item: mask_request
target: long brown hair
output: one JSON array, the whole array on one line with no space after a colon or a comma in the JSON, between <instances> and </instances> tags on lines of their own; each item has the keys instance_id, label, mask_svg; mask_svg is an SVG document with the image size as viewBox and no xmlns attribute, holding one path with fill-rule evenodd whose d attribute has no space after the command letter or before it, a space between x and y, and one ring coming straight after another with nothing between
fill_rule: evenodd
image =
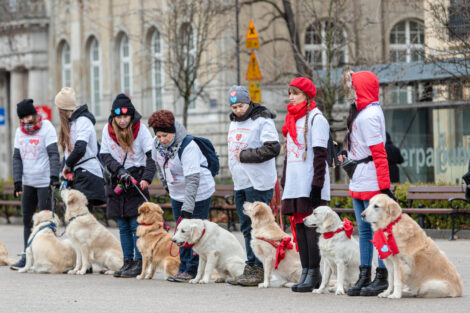
<instances>
[{"instance_id":1,"label":"long brown hair","mask_svg":"<svg viewBox=\"0 0 470 313\"><path fill-rule=\"evenodd\" d=\"M291 93L295 94L299 94L300 93L304 95L306 99L307 103L306 107L305 126L304 136L305 148L302 157L304 161L306 160L307 150L308 144L307 144L308 124L310 108L310 99L303 91L298 88L294 86L289 86L288 92L290 96Z\"/></svg>"},{"instance_id":2,"label":"long brown hair","mask_svg":"<svg viewBox=\"0 0 470 313\"><path fill-rule=\"evenodd\" d=\"M68 110L58 109L59 113L60 120L59 139L59 145L64 153L67 149L70 153L72 150L72 146L70 140L70 123L69 119L73 111Z\"/></svg>"},{"instance_id":3,"label":"long brown hair","mask_svg":"<svg viewBox=\"0 0 470 313\"><path fill-rule=\"evenodd\" d=\"M126 153L134 153L133 147L134 137L132 128L133 124L132 118L129 124L125 129L124 127L124 129L118 126L114 118L113 117L112 122L112 126L114 131L116 135L116 138L120 146L124 151Z\"/></svg>"}]
</instances>

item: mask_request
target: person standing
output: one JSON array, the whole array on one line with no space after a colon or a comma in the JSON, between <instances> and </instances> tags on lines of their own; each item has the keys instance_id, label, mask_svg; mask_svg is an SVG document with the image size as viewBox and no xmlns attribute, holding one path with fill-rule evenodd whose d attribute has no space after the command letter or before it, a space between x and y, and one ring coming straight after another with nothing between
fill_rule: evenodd
<instances>
[{"instance_id":1,"label":"person standing","mask_svg":"<svg viewBox=\"0 0 470 313\"><path fill-rule=\"evenodd\" d=\"M122 277L126 278L138 276L142 270L142 256L136 245L137 239L136 230L139 225L137 221L139 206L146 201L138 189L150 200L148 189L155 175L156 169L151 153L153 140L149 131L141 122L141 116L136 110L129 97L124 94L119 94L114 100L108 122L103 129L102 136L102 144L100 153L101 159L112 175L112 180L106 185L107 201L107 216L116 218L118 225L124 258L124 262L122 268L114 273L114 277ZM134 179L139 183L135 184L130 179Z\"/></svg>"},{"instance_id":2,"label":"person standing","mask_svg":"<svg viewBox=\"0 0 470 313\"><path fill-rule=\"evenodd\" d=\"M149 127L153 128L156 135L152 149L152 156L157 165L157 170L164 186L169 193L175 222L185 218L207 219L209 214L211 197L215 190L215 182L208 166L208 162L197 143L193 140L189 141L182 151L180 151L184 140L189 137L183 125L175 121L173 113L167 110L158 110L151 115L148 122ZM168 281L177 282L187 282L196 276L199 262L199 257L193 254L192 248L183 246L180 250L180 266L177 274L167 278Z\"/></svg>"},{"instance_id":3,"label":"person standing","mask_svg":"<svg viewBox=\"0 0 470 313\"><path fill-rule=\"evenodd\" d=\"M348 131L344 143L347 150L342 152L340 163L345 157L358 163L354 171L350 174L349 191L352 198L359 234L360 257L361 261L359 278L355 285L348 290L348 296L376 296L388 287L387 270L382 260L379 259L374 280L371 283L371 270L373 251L373 245L371 241L373 237L373 232L370 224L362 220L361 213L368 207L369 201L375 194L384 193L395 199L390 190L390 180L389 169L385 147L386 132L384 115L379 102L379 82L377 76L370 71L353 72L346 69L343 73L343 81L346 97L351 106L347 122Z\"/></svg>"},{"instance_id":4,"label":"person standing","mask_svg":"<svg viewBox=\"0 0 470 313\"><path fill-rule=\"evenodd\" d=\"M251 247L251 219L243 213L243 202L261 201L269 205L273 195L273 189L277 180L275 157L280 153L280 146L278 134L273 121L275 114L271 112L265 107L250 101L248 90L242 86L231 86L228 97L232 112L229 117L231 121L228 136L229 166L234 184L236 207L240 222L240 229L244 236L247 255L247 259L243 274L227 281L229 284L245 286L256 286L264 280L264 274L262 262L257 259Z\"/></svg>"},{"instance_id":5,"label":"person standing","mask_svg":"<svg viewBox=\"0 0 470 313\"><path fill-rule=\"evenodd\" d=\"M288 90L290 103L287 107L288 113L285 119L285 124L282 129L283 135L287 138L286 147L286 155L281 183L283 189L282 204L282 214L293 216L298 249L300 256L302 268L302 274L298 283L292 286L292 292L309 292L318 287L321 281L320 262L320 254L318 244L319 237L315 228L309 228L304 225L303 219L312 213L315 208L321 205L325 205L330 199L330 188L329 173L327 169L327 150L330 131L328 122L316 105L314 99L316 95L316 89L312 81L306 78L299 77L292 80Z\"/></svg>"},{"instance_id":6,"label":"person standing","mask_svg":"<svg viewBox=\"0 0 470 313\"><path fill-rule=\"evenodd\" d=\"M397 165L403 163L404 161L399 148L393 144L390 134L386 131L386 140L385 147L387 155L388 165L389 163L390 182L393 183L400 183L400 176L399 169Z\"/></svg>"},{"instance_id":7,"label":"person standing","mask_svg":"<svg viewBox=\"0 0 470 313\"><path fill-rule=\"evenodd\" d=\"M32 217L37 207L41 210L45 210L50 209L49 194L49 186L58 187L60 166L59 161L59 154L57 144L57 134L55 129L49 120L43 120L34 107L32 99L25 99L17 104L17 113L20 120L20 126L17 128L15 136L13 160L13 169L14 191L16 197L22 196L22 211L24 231L24 249L26 250L27 242L31 233L32 221ZM20 260L15 264L11 268L16 270L25 266L26 257L24 252Z\"/></svg>"}]
</instances>

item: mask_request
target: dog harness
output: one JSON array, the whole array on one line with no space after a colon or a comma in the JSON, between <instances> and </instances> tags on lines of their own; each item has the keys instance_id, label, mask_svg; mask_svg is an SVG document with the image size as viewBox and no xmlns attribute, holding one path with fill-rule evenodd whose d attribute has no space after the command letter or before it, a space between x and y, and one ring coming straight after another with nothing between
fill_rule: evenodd
<instances>
[{"instance_id":1,"label":"dog harness","mask_svg":"<svg viewBox=\"0 0 470 313\"><path fill-rule=\"evenodd\" d=\"M345 232L347 237L351 240L351 236L354 231L354 229L351 221L346 218L344 218L343 221L343 227L340 228L335 231L323 233L323 238L325 239L329 239L333 237L334 235L343 231Z\"/></svg>"},{"instance_id":2,"label":"dog harness","mask_svg":"<svg viewBox=\"0 0 470 313\"><path fill-rule=\"evenodd\" d=\"M56 231L56 226L54 222L52 221L46 221L44 222L49 222L49 224L43 226L39 228L39 229L27 243L26 249L27 248L31 245L37 234L43 230L48 228L52 230L54 233L55 235Z\"/></svg>"},{"instance_id":3,"label":"dog harness","mask_svg":"<svg viewBox=\"0 0 470 313\"><path fill-rule=\"evenodd\" d=\"M375 232L373 238L371 241L378 252L380 259L384 259L391 255L395 255L399 253L399 250L393 235L392 229L395 224L400 220L402 216L401 215L392 222L384 229L380 229ZM387 235L384 234L387 233Z\"/></svg>"},{"instance_id":4,"label":"dog harness","mask_svg":"<svg viewBox=\"0 0 470 313\"><path fill-rule=\"evenodd\" d=\"M286 249L289 250L293 249L293 245L291 241L291 237L286 237L281 240L279 240L279 244L278 244L274 241L266 239L262 237L256 237L256 239L264 241L270 244L275 248L276 248L276 256L274 268L277 269L281 261L285 258L286 250Z\"/></svg>"}]
</instances>

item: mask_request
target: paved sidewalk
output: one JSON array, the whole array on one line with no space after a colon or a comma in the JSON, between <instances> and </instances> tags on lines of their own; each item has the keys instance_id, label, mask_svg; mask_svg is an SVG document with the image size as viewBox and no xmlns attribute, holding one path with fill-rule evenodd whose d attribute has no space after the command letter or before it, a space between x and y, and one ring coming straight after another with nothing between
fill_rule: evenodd
<instances>
[{"instance_id":1,"label":"paved sidewalk","mask_svg":"<svg viewBox=\"0 0 470 313\"><path fill-rule=\"evenodd\" d=\"M328 295L296 294L285 288L262 289L237 287L224 284L195 285L172 283L163 280L163 275L159 273L153 280L141 281L134 279L120 279L98 274L82 276L36 274L21 274L4 267L0 267L0 312L85 312L89 313L100 312L225 312L284 312L288 313L319 312L335 313L348 312L421 312L426 313L457 312L470 312L469 284L470 276L470 240L449 241L445 240L435 240L441 249L445 252L460 272L464 281L464 296L456 299L420 299L410 298L398 300L381 299L374 297L353 297ZM7 246L11 257L22 250L22 227L0 225L0 240ZM117 236L117 229L110 230ZM238 232L237 237L241 240L241 236Z\"/></svg>"}]
</instances>

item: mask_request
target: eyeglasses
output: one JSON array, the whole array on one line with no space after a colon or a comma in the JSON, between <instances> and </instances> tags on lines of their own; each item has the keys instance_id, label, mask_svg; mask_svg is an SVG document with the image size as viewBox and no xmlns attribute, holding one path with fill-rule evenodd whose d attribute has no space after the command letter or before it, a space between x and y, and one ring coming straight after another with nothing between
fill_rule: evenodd
<instances>
[{"instance_id":1,"label":"eyeglasses","mask_svg":"<svg viewBox=\"0 0 470 313\"><path fill-rule=\"evenodd\" d=\"M128 108L126 107L122 107L124 108L116 108L114 111L115 114L118 115L122 115L120 114L124 115L128 113Z\"/></svg>"}]
</instances>

